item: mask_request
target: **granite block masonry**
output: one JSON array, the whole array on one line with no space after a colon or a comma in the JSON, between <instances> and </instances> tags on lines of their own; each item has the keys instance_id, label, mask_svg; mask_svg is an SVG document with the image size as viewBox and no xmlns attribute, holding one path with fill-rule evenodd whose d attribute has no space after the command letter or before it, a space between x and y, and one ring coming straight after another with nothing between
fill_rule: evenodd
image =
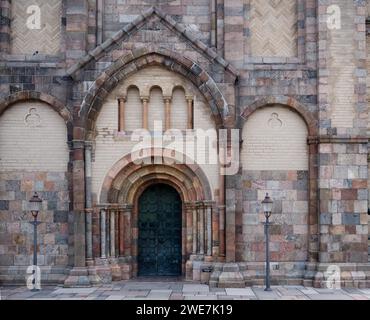
<instances>
[{"instance_id":1,"label":"granite block masonry","mask_svg":"<svg viewBox=\"0 0 370 320\"><path fill-rule=\"evenodd\" d=\"M156 265L154 276L176 275L192 281L208 282L211 287L263 285L265 241L261 203L267 191L274 200L271 233L272 284L327 286L330 266L338 266L341 286L369 287L369 143L368 96L369 6L366 1L329 0L324 2L297 0L270 1L238 0L161 1L157 4L146 1L36 1L42 22L39 28L27 28L28 8L13 1L1 1L0 53L0 284L24 283L27 267L32 261L32 229L26 203L35 191L43 200L38 249L43 282L85 287L145 275L146 265ZM189 150L180 149L183 141L150 150L146 155L147 163L137 165L131 156L135 128L152 130L154 120L161 120L165 129L175 129L195 135L199 130L239 129L238 144L217 134L215 145L240 155L233 174L225 175L222 164L204 164ZM154 184L172 187L181 198L181 224L176 237L164 238L172 217L160 217L166 205L165 187L151 204L157 218L149 222L142 219L148 205L141 195ZM328 24L333 11L341 17L341 28L334 28ZM174 158L194 160L189 163L171 162ZM147 231L146 242L141 236Z\"/></svg>"}]
</instances>

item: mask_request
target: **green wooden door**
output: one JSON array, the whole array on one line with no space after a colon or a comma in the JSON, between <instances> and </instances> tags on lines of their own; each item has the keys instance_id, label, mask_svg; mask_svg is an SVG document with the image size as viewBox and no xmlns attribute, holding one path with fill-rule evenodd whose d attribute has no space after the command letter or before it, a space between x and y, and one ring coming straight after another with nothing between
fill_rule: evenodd
<instances>
[{"instance_id":1,"label":"green wooden door","mask_svg":"<svg viewBox=\"0 0 370 320\"><path fill-rule=\"evenodd\" d=\"M176 190L169 186L164 184L157 184L150 187L144 191L139 200L139 228L138 251L138 272L139 276L177 276L181 274L181 210L181 200L179 195Z\"/></svg>"}]
</instances>

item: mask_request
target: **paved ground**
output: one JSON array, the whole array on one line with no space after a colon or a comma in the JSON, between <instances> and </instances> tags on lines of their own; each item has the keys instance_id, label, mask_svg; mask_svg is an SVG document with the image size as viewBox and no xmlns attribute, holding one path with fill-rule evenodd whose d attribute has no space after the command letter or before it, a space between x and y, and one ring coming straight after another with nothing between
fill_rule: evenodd
<instances>
[{"instance_id":1,"label":"paved ground","mask_svg":"<svg viewBox=\"0 0 370 320\"><path fill-rule=\"evenodd\" d=\"M273 292L265 292L263 287L254 287L239 289L232 289L210 288L206 285L196 284L192 284L181 282L154 282L122 281L113 284L90 288L43 287L41 291L37 292L31 292L25 287L0 287L1 299L4 300L370 300L370 289L353 289L345 288L338 290L308 288L301 286L272 286Z\"/></svg>"}]
</instances>

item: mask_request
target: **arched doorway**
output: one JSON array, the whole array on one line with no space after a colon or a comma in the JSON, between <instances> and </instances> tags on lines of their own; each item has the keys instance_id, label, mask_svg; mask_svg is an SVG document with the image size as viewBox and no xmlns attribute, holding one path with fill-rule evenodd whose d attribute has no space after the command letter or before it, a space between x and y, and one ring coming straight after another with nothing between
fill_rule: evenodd
<instances>
[{"instance_id":1,"label":"arched doorway","mask_svg":"<svg viewBox=\"0 0 370 320\"><path fill-rule=\"evenodd\" d=\"M155 184L148 187L141 195L138 202L139 208L138 231L139 235L138 240L138 276L177 276L181 275L182 265L182 205L180 196L176 190L170 186L165 184Z\"/></svg>"}]
</instances>

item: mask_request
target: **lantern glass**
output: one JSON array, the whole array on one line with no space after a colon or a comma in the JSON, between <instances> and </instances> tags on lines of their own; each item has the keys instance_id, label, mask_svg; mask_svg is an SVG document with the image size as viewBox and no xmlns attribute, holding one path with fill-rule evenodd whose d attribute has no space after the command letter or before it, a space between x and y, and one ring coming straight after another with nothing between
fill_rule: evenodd
<instances>
[{"instance_id":1,"label":"lantern glass","mask_svg":"<svg viewBox=\"0 0 370 320\"><path fill-rule=\"evenodd\" d=\"M33 197L29 200L29 210L32 212L37 212L41 211L42 204L42 200L39 197L37 193L35 193Z\"/></svg>"},{"instance_id":2,"label":"lantern glass","mask_svg":"<svg viewBox=\"0 0 370 320\"><path fill-rule=\"evenodd\" d=\"M272 211L273 202L271 198L270 198L268 194L266 194L266 196L264 200L262 201L263 209L264 213L271 213Z\"/></svg>"}]
</instances>

